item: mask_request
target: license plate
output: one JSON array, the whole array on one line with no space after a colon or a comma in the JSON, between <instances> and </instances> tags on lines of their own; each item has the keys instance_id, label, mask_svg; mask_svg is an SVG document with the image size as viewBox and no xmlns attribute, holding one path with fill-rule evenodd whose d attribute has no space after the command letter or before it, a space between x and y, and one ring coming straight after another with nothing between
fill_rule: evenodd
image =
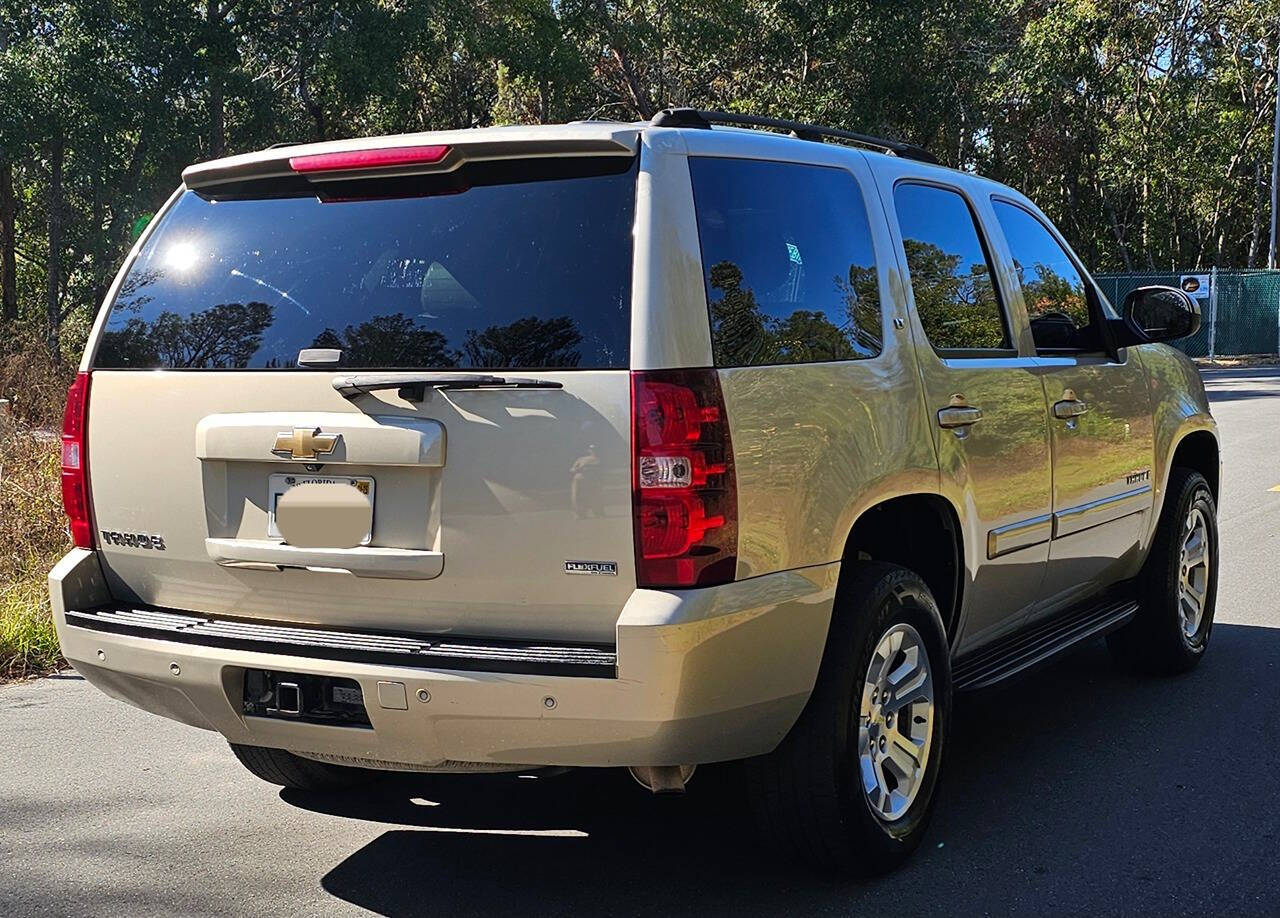
<instances>
[{"instance_id":1,"label":"license plate","mask_svg":"<svg viewBox=\"0 0 1280 918\"><path fill-rule=\"evenodd\" d=\"M273 474L269 477L269 498L268 537L272 539L284 540L276 524L276 512L279 499L288 490L296 485L310 483L333 484L346 484L354 487L369 498L370 504L374 503L374 479L370 477L340 477L315 475ZM371 540L371 531L366 533L360 544L368 545Z\"/></svg>"}]
</instances>

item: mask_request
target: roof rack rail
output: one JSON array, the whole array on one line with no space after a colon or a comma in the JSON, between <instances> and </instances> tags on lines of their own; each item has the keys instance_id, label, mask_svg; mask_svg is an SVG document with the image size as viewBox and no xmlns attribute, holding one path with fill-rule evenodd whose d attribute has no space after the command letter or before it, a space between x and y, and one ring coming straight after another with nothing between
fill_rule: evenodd
<instances>
[{"instance_id":1,"label":"roof rack rail","mask_svg":"<svg viewBox=\"0 0 1280 918\"><path fill-rule=\"evenodd\" d=\"M935 164L939 163L938 159L926 149L912 144L819 125L754 115L683 107L662 109L649 121L653 126L709 129L715 123L771 128L788 131L799 139L822 142L825 137L839 138L904 158Z\"/></svg>"}]
</instances>

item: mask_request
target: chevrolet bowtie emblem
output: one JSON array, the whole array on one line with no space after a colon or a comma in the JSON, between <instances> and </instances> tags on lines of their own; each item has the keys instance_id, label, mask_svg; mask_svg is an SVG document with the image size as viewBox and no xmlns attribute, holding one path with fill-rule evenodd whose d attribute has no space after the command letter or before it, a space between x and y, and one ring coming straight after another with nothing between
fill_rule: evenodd
<instances>
[{"instance_id":1,"label":"chevrolet bowtie emblem","mask_svg":"<svg viewBox=\"0 0 1280 918\"><path fill-rule=\"evenodd\" d=\"M337 434L325 434L318 428L295 428L291 431L281 432L277 435L273 451L277 453L288 453L293 460L314 460L320 456L333 453L341 436Z\"/></svg>"}]
</instances>

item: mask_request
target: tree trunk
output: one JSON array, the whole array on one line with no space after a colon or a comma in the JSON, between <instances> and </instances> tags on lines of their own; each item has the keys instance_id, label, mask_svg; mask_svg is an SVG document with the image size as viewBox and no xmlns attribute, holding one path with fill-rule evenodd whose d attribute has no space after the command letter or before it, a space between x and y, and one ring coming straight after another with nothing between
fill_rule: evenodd
<instances>
[{"instance_id":1,"label":"tree trunk","mask_svg":"<svg viewBox=\"0 0 1280 918\"><path fill-rule=\"evenodd\" d=\"M220 0L209 0L206 5L205 38L208 83L209 147L211 158L222 156L225 146L225 77L218 35L234 2L225 6Z\"/></svg>"},{"instance_id":2,"label":"tree trunk","mask_svg":"<svg viewBox=\"0 0 1280 918\"><path fill-rule=\"evenodd\" d=\"M300 59L298 69L298 80L299 96L312 120L314 133L313 139L319 141L327 139L327 121L323 105L312 94L307 71L310 62Z\"/></svg>"},{"instance_id":3,"label":"tree trunk","mask_svg":"<svg viewBox=\"0 0 1280 918\"><path fill-rule=\"evenodd\" d=\"M1273 127L1273 154L1272 161L1270 241L1268 267L1274 270L1278 265L1280 240L1276 239L1280 222L1280 149L1280 37L1276 45L1277 66L1276 73L1276 91Z\"/></svg>"},{"instance_id":4,"label":"tree trunk","mask_svg":"<svg viewBox=\"0 0 1280 918\"><path fill-rule=\"evenodd\" d=\"M597 0L596 9L600 19L600 23L608 40L609 50L617 66L633 107L642 120L650 120L656 113L656 109L648 97L634 68L632 59L623 47L619 31L615 24L604 0Z\"/></svg>"},{"instance_id":5,"label":"tree trunk","mask_svg":"<svg viewBox=\"0 0 1280 918\"><path fill-rule=\"evenodd\" d=\"M1119 253L1126 272L1133 273L1134 269L1127 245L1124 236L1113 208L1108 200L1104 200L1104 207L1114 237L1116 241Z\"/></svg>"},{"instance_id":6,"label":"tree trunk","mask_svg":"<svg viewBox=\"0 0 1280 918\"><path fill-rule=\"evenodd\" d=\"M210 155L215 158L222 155L225 147L225 101L221 70L215 67L209 75L209 118Z\"/></svg>"},{"instance_id":7,"label":"tree trunk","mask_svg":"<svg viewBox=\"0 0 1280 918\"><path fill-rule=\"evenodd\" d=\"M143 124L125 172L114 184L112 212L102 236L104 252L114 252L120 247L126 232L125 219L128 214L125 203L131 199L137 188L149 148L150 124Z\"/></svg>"},{"instance_id":8,"label":"tree trunk","mask_svg":"<svg viewBox=\"0 0 1280 918\"><path fill-rule=\"evenodd\" d=\"M13 170L9 163L0 164L0 320L6 324L18 320L16 280L16 223L17 203L13 180Z\"/></svg>"},{"instance_id":9,"label":"tree trunk","mask_svg":"<svg viewBox=\"0 0 1280 918\"><path fill-rule=\"evenodd\" d=\"M1264 180L1263 168L1261 163L1256 163L1255 168L1255 186L1254 205L1252 209L1252 220L1247 257L1247 268L1256 268L1262 247L1262 220L1263 210L1266 205L1267 186Z\"/></svg>"},{"instance_id":10,"label":"tree trunk","mask_svg":"<svg viewBox=\"0 0 1280 918\"><path fill-rule=\"evenodd\" d=\"M0 325L7 325L18 318L16 284L16 223L17 203L13 180L12 163L5 162L0 165ZM0 51L8 50L8 37L7 24L0 25Z\"/></svg>"},{"instance_id":11,"label":"tree trunk","mask_svg":"<svg viewBox=\"0 0 1280 918\"><path fill-rule=\"evenodd\" d=\"M649 120L656 114L656 110L648 98L642 86L629 57L616 47L611 50L631 97L632 105L642 120Z\"/></svg>"},{"instance_id":12,"label":"tree trunk","mask_svg":"<svg viewBox=\"0 0 1280 918\"><path fill-rule=\"evenodd\" d=\"M50 174L48 210L48 245L46 299L46 312L47 324L46 341L55 362L60 362L59 343L59 333L61 321L60 297L61 283L63 196L62 180L63 176L64 142L62 136L55 136L50 153Z\"/></svg>"}]
</instances>

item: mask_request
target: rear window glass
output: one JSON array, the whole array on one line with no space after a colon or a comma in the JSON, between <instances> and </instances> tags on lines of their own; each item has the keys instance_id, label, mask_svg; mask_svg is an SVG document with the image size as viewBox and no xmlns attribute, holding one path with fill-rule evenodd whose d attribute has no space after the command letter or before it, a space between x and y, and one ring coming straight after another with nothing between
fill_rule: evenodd
<instances>
[{"instance_id":1,"label":"rear window glass","mask_svg":"<svg viewBox=\"0 0 1280 918\"><path fill-rule=\"evenodd\" d=\"M302 348L340 348L342 368L611 368L628 366L635 160L583 161L550 160L475 166L444 177L308 185L299 177L256 189L250 184L220 191L219 199L188 190L167 213L130 269L110 312L94 363L101 368L273 369L294 367Z\"/></svg>"},{"instance_id":2,"label":"rear window glass","mask_svg":"<svg viewBox=\"0 0 1280 918\"><path fill-rule=\"evenodd\" d=\"M859 186L851 172L838 168L741 159L694 157L690 163L710 315L715 361L720 366L787 364L868 358L881 353L882 323L878 282L868 219Z\"/></svg>"}]
</instances>

